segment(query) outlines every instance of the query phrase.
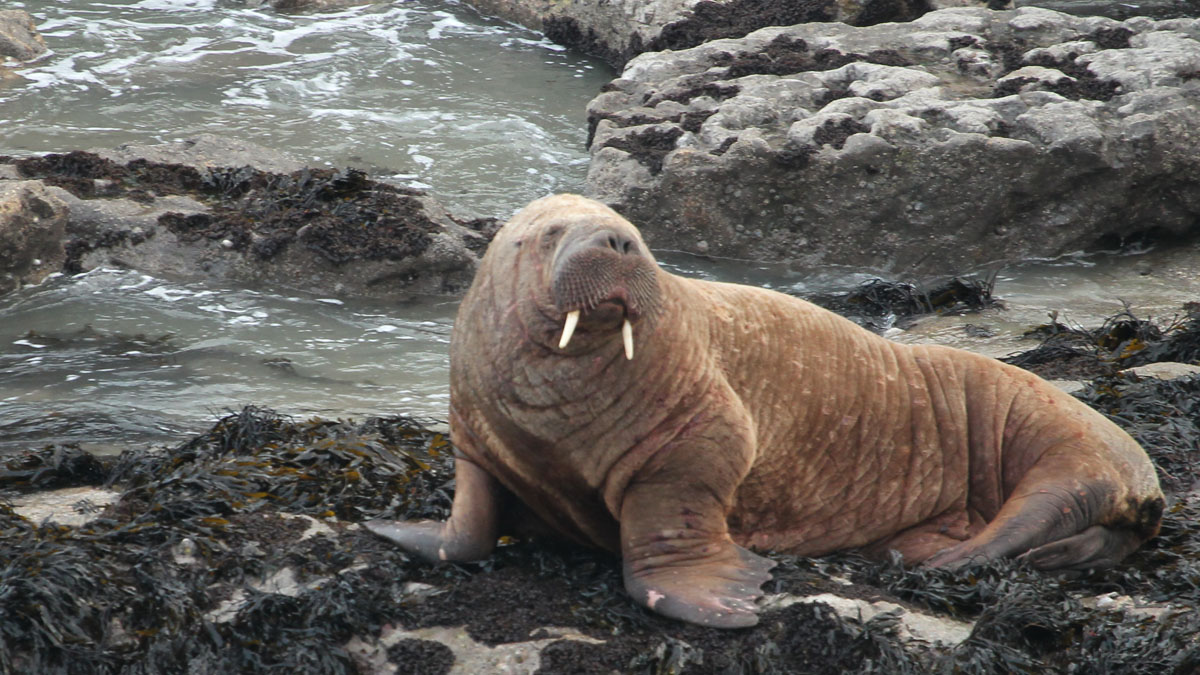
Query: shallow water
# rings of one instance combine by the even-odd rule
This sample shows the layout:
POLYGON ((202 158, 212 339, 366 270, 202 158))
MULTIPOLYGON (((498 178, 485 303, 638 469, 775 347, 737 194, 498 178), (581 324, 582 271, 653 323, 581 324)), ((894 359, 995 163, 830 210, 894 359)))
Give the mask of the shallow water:
MULTIPOLYGON (((1037 346, 1035 341, 1021 337, 1029 328, 1049 322, 1052 312, 1060 322, 1092 328, 1130 304, 1138 318, 1154 319, 1165 326, 1182 313, 1183 303, 1200 301, 1200 246, 1163 247, 1139 251, 1067 256, 1059 259, 1016 263, 1003 267, 977 270, 973 275, 984 280, 995 274, 995 294, 1003 305, 977 313, 924 317, 904 331, 890 330, 887 336, 900 342, 944 344, 1000 357, 1037 346), (967 325, 985 330, 966 330, 967 325)), ((678 255, 660 255, 660 262, 674 272, 710 279, 750 284, 804 296, 832 290, 845 290, 877 276, 869 271, 847 269, 794 269, 785 264, 750 264, 743 261, 702 261, 678 255)))
POLYGON ((333 417, 404 414, 445 419, 448 399, 447 382, 449 328, 456 301, 434 301, 403 307, 346 304, 335 298, 302 297, 196 284, 179 285, 129 271, 99 270, 72 278, 62 277, 0 299, 0 453, 49 442, 82 441, 98 451, 118 451, 125 442, 178 439, 183 432, 194 432, 217 415, 249 403, 272 407, 288 415, 333 417))
MULTIPOLYGON (((504 216, 544 193, 581 189, 586 168, 584 107, 611 75, 603 65, 553 46, 532 32, 479 17, 459 5, 424 0, 359 7, 328 14, 290 16, 203 0, 8 2, 33 14, 53 53, 22 71, 26 82, 0 86, 0 154, 19 154, 168 141, 207 131, 224 133, 289 151, 313 165, 356 166, 409 184, 426 185, 457 213, 504 216)), ((338 417, 407 413, 446 419, 448 342, 456 299, 432 297, 404 307, 157 279, 129 271, 99 270, 75 278, 60 277, 0 298, 0 455, 51 442, 78 442, 95 451, 116 452, 131 444, 174 441, 204 428, 218 415, 247 403, 270 406, 288 415, 338 417)), ((1118 256, 1091 256, 1014 266, 998 272, 996 291, 1007 306, 975 315, 929 318, 893 338, 907 342, 938 342, 1001 356, 1033 345, 1019 335, 1057 311, 1059 320, 1092 327, 1130 302, 1139 315, 1168 320, 1187 301, 1200 300, 1200 253, 1192 247, 1118 256), (967 323, 990 330, 991 338, 964 330, 967 323)), ((811 270, 739 261, 703 260, 663 252, 659 258, 669 269, 692 276, 750 283, 803 294, 847 287, 871 277, 860 269, 811 270)))

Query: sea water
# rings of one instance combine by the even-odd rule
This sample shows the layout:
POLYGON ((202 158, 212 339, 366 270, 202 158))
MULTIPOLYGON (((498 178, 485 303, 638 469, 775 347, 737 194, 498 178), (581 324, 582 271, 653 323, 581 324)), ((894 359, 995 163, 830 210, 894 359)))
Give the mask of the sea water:
MULTIPOLYGON (((365 5, 327 13, 288 15, 242 4, 202 0, 38 1, 7 3, 30 12, 52 51, 0 86, 0 154, 21 155, 172 141, 209 131, 287 151, 312 166, 359 167, 377 178, 426 188, 457 214, 506 217, 533 198, 554 192, 582 190, 587 163, 585 105, 614 74, 603 64, 556 46, 531 31, 480 16, 461 4, 423 0, 365 5)), ((177 442, 244 404, 263 405, 292 416, 355 417, 402 414, 445 420, 448 402, 448 344, 457 298, 431 297, 404 305, 150 277, 135 271, 100 269, 0 296, 0 455, 62 441, 109 453, 137 444, 177 442)), ((1140 316, 1168 322, 1184 302, 1200 300, 1200 257, 1194 247, 1061 258, 977 271, 997 278, 995 292, 1006 305, 977 314, 931 318, 890 336, 900 341, 950 344, 999 356, 1035 345, 1020 334, 1050 318, 1092 327, 1129 304, 1140 316)), ((760 285, 802 295, 851 286, 871 277, 870 269, 798 269, 789 265, 706 259, 658 251, 662 264, 680 274, 760 285)))

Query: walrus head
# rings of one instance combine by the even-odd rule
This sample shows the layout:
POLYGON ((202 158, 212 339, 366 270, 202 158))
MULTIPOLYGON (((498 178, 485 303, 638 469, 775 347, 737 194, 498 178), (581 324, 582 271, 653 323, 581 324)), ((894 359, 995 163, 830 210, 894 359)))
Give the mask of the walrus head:
POLYGON ((557 195, 535 201, 515 216, 505 228, 513 227, 511 235, 519 235, 522 244, 536 249, 540 290, 539 313, 552 321, 558 349, 579 353, 621 334, 626 358, 634 357, 634 326, 655 316, 660 308, 659 268, 637 229, 620 215, 598 202, 573 195, 557 195))

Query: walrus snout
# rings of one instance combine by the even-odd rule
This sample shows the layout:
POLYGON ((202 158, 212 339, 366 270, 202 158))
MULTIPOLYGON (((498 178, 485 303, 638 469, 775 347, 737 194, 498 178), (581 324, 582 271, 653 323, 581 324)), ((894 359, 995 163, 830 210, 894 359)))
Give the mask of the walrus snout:
POLYGON ((626 256, 644 256, 643 246, 636 236, 615 228, 603 227, 589 232, 590 228, 575 228, 563 236, 555 259, 555 275, 558 276, 563 267, 578 256, 617 256, 618 258, 626 256))
POLYGON ((637 254, 638 250, 638 245, 635 239, 623 233, 612 230, 605 232, 600 232, 593 236, 592 245, 605 247, 619 254, 625 255, 630 254, 637 254))
POLYGON ((613 228, 580 228, 571 229, 562 237, 551 266, 551 282, 555 305, 560 311, 589 310, 608 300, 625 304, 629 315, 637 316, 652 304, 657 295, 656 264, 636 235, 613 228))
POLYGON ((633 359, 632 322, 658 304, 657 266, 635 232, 612 227, 577 226, 570 229, 562 236, 551 265, 551 287, 556 308, 566 316, 559 348, 565 350, 580 320, 596 328, 620 325, 627 359, 633 359))

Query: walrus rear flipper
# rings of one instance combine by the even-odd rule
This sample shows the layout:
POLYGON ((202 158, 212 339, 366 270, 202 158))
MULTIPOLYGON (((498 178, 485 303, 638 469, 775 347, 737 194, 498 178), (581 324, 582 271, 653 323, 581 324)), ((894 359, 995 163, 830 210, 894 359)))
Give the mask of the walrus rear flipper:
POLYGON ((1036 568, 1048 570, 1067 569, 1077 570, 1090 569, 1104 569, 1113 567, 1142 543, 1143 538, 1130 529, 1115 529, 1099 525, 1095 525, 1076 535, 1040 546, 1020 556, 1036 568))
POLYGON ((502 488, 496 479, 472 462, 459 455, 455 461, 456 490, 450 519, 443 523, 430 521, 410 522, 386 520, 375 520, 362 523, 366 529, 429 561, 465 561, 478 560, 488 557, 494 549, 499 533, 500 496, 502 488))
POLYGON ((1090 485, 1077 482, 1073 485, 1047 484, 1026 490, 1008 499, 992 522, 979 534, 928 559, 924 564, 935 567, 957 567, 967 563, 1019 556, 1038 569, 1100 569, 1114 566, 1156 532, 1161 514, 1161 498, 1148 501, 1141 510, 1146 513, 1135 521, 1111 525, 1099 524, 1112 519, 1105 497, 1113 488, 1097 484, 1090 485))

